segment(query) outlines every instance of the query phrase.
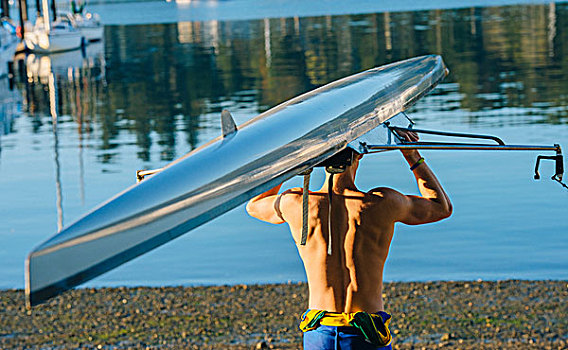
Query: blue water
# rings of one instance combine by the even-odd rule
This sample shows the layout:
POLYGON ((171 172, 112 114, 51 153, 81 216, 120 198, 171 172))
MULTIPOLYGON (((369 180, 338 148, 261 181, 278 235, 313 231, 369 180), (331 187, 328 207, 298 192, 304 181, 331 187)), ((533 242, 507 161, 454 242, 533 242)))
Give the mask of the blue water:
MULTIPOLYGON (((23 288, 25 255, 35 246, 106 199, 134 183, 137 169, 159 167, 220 134, 220 110, 229 108, 238 124, 289 98, 333 80, 367 68, 418 55, 432 53, 442 54, 451 71, 449 78, 409 112, 419 127, 498 135, 510 144, 568 144, 568 6, 564 3, 410 11, 393 13, 340 14, 325 16, 218 21, 107 25, 103 43, 91 46, 87 53, 73 53, 37 60, 28 57, 14 91, 9 91, 7 79, 0 79, 0 243, 0 288, 23 288)), ((568 192, 551 179, 553 163, 543 163, 540 182, 532 179, 536 152, 455 152, 431 151, 422 153, 447 190, 454 205, 454 214, 449 220, 422 226, 397 226, 384 278, 390 281, 429 280, 568 279, 568 192)), ((209 223, 90 282, 87 286, 211 284, 279 282, 306 280, 303 269, 286 226, 265 224, 249 217, 242 206, 209 223)), ((356 183, 363 189, 388 185, 410 195, 418 192, 412 176, 399 152, 390 152, 364 157, 356 183)), ((312 180, 312 190, 322 185, 323 174, 317 171, 312 180)), ((290 187, 300 185, 300 178, 285 183, 290 187)))

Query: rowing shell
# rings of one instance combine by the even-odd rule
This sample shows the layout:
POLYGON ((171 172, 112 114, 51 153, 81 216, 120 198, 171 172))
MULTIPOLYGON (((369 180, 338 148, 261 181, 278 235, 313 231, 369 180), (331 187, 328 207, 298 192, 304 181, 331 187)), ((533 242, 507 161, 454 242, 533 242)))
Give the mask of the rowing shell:
POLYGON ((440 56, 430 55, 410 59, 371 69, 336 81, 287 101, 265 112, 236 128, 231 118, 223 117, 223 135, 196 149, 165 167, 162 171, 131 187, 102 204, 34 249, 26 259, 26 293, 28 306, 32 306, 75 286, 85 282, 163 244, 211 220, 276 185, 312 167, 343 149, 351 142, 411 106, 446 76, 448 72, 440 56))

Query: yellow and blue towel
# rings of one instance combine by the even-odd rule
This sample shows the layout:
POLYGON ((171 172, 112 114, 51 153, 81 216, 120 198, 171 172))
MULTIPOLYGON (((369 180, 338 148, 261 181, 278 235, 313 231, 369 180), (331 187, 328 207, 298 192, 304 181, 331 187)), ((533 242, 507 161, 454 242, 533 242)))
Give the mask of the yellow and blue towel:
POLYGON ((322 310, 309 309, 301 317, 300 329, 304 332, 308 332, 316 329, 321 326, 336 327, 352 327, 359 330, 367 342, 377 347, 389 347, 392 341, 392 337, 388 327, 392 316, 382 310, 377 313, 358 312, 352 313, 348 313, 330 312, 322 310))

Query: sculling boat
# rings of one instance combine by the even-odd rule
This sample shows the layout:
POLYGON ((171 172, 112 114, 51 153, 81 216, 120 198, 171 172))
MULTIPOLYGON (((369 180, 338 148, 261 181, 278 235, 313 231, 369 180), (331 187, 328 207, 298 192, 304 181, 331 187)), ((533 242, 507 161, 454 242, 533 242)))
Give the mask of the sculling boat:
POLYGON ((292 99, 265 112, 236 129, 230 116, 224 115, 223 135, 198 148, 167 166, 164 170, 133 186, 104 203, 33 250, 26 261, 26 292, 30 306, 34 305, 65 290, 82 283, 142 254, 226 212, 278 183, 312 167, 342 149, 350 142, 412 105, 446 76, 447 70, 440 56, 423 56, 372 69, 334 82, 292 99))
MULTIPOLYGON (((365 71, 331 83, 285 102, 259 115, 237 128, 229 112, 222 112, 222 135, 157 171, 138 172, 139 180, 147 175, 152 175, 104 203, 33 250, 26 260, 26 292, 28 305, 35 305, 63 291, 89 280, 157 247, 230 210, 281 182, 305 172, 348 146, 365 153, 406 147, 415 148, 460 149, 464 147, 508 147, 504 144, 488 145, 418 143, 408 144, 396 139, 396 128, 404 128, 410 121, 402 113, 437 85, 448 73, 440 56, 431 55, 409 59, 365 71)), ((560 148, 555 145, 535 149, 557 151, 557 165, 560 148)))

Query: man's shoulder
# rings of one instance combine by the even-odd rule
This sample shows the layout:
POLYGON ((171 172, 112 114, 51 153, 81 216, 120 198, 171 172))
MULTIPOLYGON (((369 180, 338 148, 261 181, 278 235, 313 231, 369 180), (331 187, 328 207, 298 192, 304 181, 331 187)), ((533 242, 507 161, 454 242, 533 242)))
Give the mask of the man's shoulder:
MULTIPOLYGON (((302 203, 304 191, 302 187, 295 187, 284 191, 279 195, 279 199, 282 203, 286 203, 292 205, 297 205, 302 203)), ((323 193, 318 191, 309 191, 309 198, 310 202, 315 201, 321 200, 327 197, 327 193, 323 193)))
POLYGON ((367 197, 370 198, 369 202, 372 203, 368 208, 370 214, 377 213, 376 217, 380 219, 383 222, 390 222, 391 219, 394 222, 405 205, 407 197, 398 191, 388 187, 377 187, 367 191, 367 197))
POLYGON ((279 194, 279 200, 283 202, 292 203, 296 203, 302 199, 303 192, 303 188, 299 187, 295 187, 286 190, 279 194))
POLYGON ((293 187, 282 192, 281 195, 282 196, 287 196, 291 197, 298 196, 302 196, 303 194, 303 188, 301 187, 293 187))
POLYGON ((388 187, 377 187, 367 191, 367 194, 374 196, 377 196, 383 198, 394 198, 400 196, 402 196, 402 194, 396 190, 388 187))
POLYGON ((367 196, 371 197, 372 201, 383 206, 388 204, 389 207, 396 208, 402 205, 407 202, 408 197, 400 192, 392 188, 386 187, 377 187, 372 189, 367 192, 367 196))

